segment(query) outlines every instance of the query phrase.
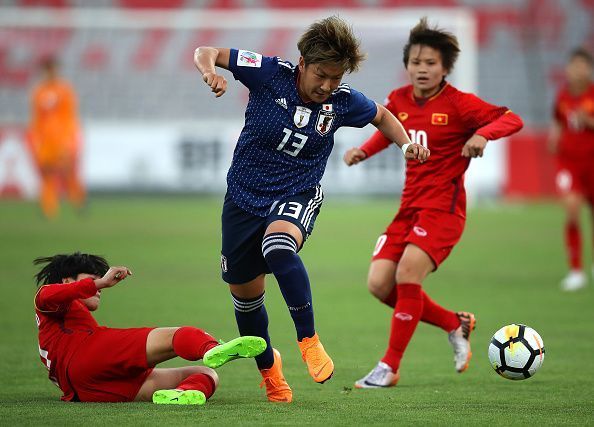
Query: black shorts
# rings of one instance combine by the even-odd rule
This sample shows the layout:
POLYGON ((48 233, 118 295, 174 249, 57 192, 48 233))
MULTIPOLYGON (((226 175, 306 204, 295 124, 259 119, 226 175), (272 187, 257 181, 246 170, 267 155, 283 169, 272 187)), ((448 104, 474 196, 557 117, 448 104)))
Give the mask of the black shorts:
POLYGON ((265 231, 269 224, 278 220, 287 221, 295 225, 301 230, 304 242, 312 232, 323 201, 323 193, 320 186, 302 193, 275 202, 270 209, 268 215, 264 217, 253 215, 236 205, 228 194, 225 197, 222 215, 222 235, 221 268, 223 280, 230 284, 240 284, 248 282, 262 274, 271 272, 262 254, 261 246, 265 231))

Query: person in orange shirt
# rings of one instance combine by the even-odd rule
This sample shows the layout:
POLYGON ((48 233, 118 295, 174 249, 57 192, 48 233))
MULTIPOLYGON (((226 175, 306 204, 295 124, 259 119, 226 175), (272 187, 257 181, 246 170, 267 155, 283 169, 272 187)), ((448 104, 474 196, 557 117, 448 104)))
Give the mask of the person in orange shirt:
POLYGON ((40 202, 41 208, 46 218, 54 218, 58 215, 60 194, 62 187, 67 190, 68 197, 72 204, 80 209, 84 205, 86 197, 85 189, 79 175, 79 158, 81 146, 76 94, 71 85, 59 76, 59 67, 56 59, 51 57, 43 60, 40 67, 42 72, 42 80, 33 90, 31 99, 32 117, 30 132, 33 155, 39 168, 41 181, 40 202))

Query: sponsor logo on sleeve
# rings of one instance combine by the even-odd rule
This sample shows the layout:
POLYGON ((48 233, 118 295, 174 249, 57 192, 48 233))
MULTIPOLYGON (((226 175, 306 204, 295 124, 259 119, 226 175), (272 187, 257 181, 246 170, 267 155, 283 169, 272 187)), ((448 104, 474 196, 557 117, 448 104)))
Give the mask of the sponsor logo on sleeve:
POLYGON ((257 53, 251 52, 252 51, 239 50, 237 58, 237 66, 250 67, 260 68, 262 60, 262 55, 257 53))

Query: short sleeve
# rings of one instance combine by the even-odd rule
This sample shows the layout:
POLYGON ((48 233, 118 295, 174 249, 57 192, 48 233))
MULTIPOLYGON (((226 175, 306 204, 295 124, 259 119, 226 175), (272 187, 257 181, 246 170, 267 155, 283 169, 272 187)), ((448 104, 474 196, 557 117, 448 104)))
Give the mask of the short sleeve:
POLYGON ((274 57, 267 57, 255 52, 235 49, 230 49, 229 69, 233 74, 235 79, 238 80, 250 90, 254 90, 259 88, 273 76, 278 70, 278 58, 274 57))
POLYGON ((350 96, 349 109, 344 118, 344 126, 357 127, 363 127, 370 123, 375 117, 377 113, 377 106, 375 102, 371 100, 361 93, 351 88, 350 89, 350 96))

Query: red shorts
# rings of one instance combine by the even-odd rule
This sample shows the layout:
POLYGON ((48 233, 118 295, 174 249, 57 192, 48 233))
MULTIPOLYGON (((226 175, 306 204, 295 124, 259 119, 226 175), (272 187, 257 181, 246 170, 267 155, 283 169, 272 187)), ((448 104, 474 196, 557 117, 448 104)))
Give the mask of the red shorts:
POLYGON ((120 329, 100 327, 87 339, 73 357, 67 369, 69 381, 80 402, 126 402, 133 401, 144 382, 153 369, 147 365, 146 346, 148 334, 155 328, 136 328, 120 329))
POLYGON ((373 253, 373 260, 382 259, 389 259, 398 263, 408 243, 413 244, 419 247, 430 256, 434 263, 436 268, 447 258, 455 245, 460 239, 464 229, 465 219, 452 213, 434 209, 406 208, 400 210, 384 234, 379 237, 373 253))
POLYGON ((566 194, 570 192, 576 192, 583 195, 589 202, 590 204, 594 204, 594 166, 593 168, 594 159, 590 157, 581 160, 571 159, 559 158, 557 162, 557 167, 556 182, 557 190, 562 194, 566 194))

